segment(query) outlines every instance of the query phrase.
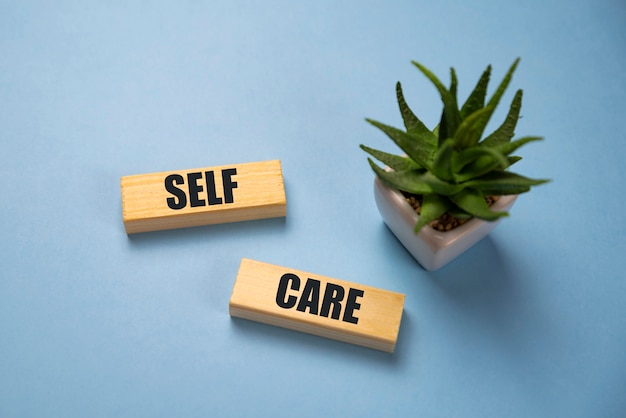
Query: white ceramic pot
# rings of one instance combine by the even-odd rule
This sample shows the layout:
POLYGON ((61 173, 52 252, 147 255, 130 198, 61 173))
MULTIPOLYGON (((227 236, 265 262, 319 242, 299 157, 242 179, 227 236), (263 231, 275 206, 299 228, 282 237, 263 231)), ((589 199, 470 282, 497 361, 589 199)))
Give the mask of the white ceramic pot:
MULTIPOLYGON (((497 226, 500 220, 489 222, 475 218, 450 231, 441 232, 429 227, 423 227, 417 235, 413 231, 418 218, 417 214, 399 191, 388 187, 376 177, 374 184, 375 200, 379 211, 385 223, 403 245, 426 270, 433 271, 438 269, 454 259, 478 242, 497 226)), ((491 207, 494 211, 508 211, 517 199, 517 195, 509 195, 500 197, 491 207)))

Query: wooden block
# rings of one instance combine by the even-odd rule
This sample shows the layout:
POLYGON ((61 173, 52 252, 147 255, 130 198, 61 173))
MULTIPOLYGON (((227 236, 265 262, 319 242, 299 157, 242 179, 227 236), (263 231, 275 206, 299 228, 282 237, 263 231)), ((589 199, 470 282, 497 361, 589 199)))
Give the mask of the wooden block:
POLYGON ((152 231, 249 220, 286 216, 286 199, 281 166, 279 159, 261 162, 250 163, 127 176, 121 178, 122 209, 125 228, 128 234, 152 231))
POLYGON ((388 352, 393 352, 397 339, 403 310, 405 295, 353 283, 251 260, 243 258, 241 263, 229 304, 229 312, 231 316, 252 320, 388 352))

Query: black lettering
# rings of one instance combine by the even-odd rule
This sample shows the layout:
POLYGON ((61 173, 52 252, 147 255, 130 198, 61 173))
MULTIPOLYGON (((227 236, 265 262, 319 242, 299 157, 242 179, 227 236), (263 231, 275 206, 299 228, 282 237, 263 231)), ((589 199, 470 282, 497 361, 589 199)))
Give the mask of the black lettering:
POLYGON ((287 309, 294 307, 297 301, 296 297, 292 295, 285 299, 288 286, 290 281, 291 283, 290 289, 298 291, 300 286, 300 281, 299 277, 294 274, 286 273, 281 277, 278 288, 276 298, 276 302, 279 307, 287 309))
POLYGON ((175 210, 181 209, 185 207, 187 203, 186 195, 184 191, 175 186, 175 184, 184 184, 184 180, 182 176, 178 174, 171 174, 166 177, 164 182, 165 184, 165 189, 177 198, 169 197, 166 200, 168 207, 175 210))
POLYGON ((222 178, 224 195, 225 203, 234 203, 233 193, 233 189, 238 187, 237 182, 232 181, 231 177, 237 174, 236 168, 232 168, 230 169, 226 169, 222 170, 222 178))
POLYGON ((188 185, 190 201, 190 206, 192 207, 205 206, 205 201, 199 198, 199 193, 203 191, 203 187, 196 182, 202 177, 202 173, 198 172, 193 172, 187 174, 188 181, 188 185))
POLYGON ((209 205, 216 205, 222 203, 222 199, 216 196, 216 191, 215 180, 213 171, 205 171, 206 180, 209 205))
POLYGON ((328 317, 330 312, 331 305, 333 306, 332 311, 331 318, 337 320, 340 318, 341 310, 341 301, 344 299, 345 291, 343 287, 332 283, 328 283, 325 290, 322 304, 320 312, 320 316, 328 317))
POLYGON ((309 308, 309 313, 312 314, 317 315, 318 313, 320 289, 320 281, 314 279, 308 278, 296 309, 301 312, 305 312, 307 307, 309 308))
POLYGON ((343 321, 355 324, 357 324, 359 319, 353 316, 353 310, 360 310, 361 304, 356 302, 356 298, 364 296, 364 291, 362 290, 350 288, 343 317, 343 321))

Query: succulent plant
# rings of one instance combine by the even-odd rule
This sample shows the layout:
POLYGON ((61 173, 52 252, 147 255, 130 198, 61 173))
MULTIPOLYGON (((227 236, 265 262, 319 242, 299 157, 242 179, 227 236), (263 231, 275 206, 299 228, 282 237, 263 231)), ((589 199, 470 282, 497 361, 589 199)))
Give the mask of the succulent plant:
POLYGON ((365 119, 386 134, 405 154, 395 155, 361 145, 362 149, 390 168, 385 170, 368 158, 369 163, 379 179, 391 187, 407 193, 422 196, 421 212, 415 227, 415 232, 447 212, 456 218, 465 219, 473 217, 493 221, 509 214, 491 210, 484 197, 519 194, 529 191, 531 187, 549 181, 542 179, 531 179, 509 171, 509 167, 522 157, 510 155, 524 144, 542 139, 541 137, 529 136, 512 140, 522 104, 522 89, 516 92, 504 121, 494 132, 483 138, 485 129, 508 85, 519 62, 519 57, 512 65, 490 99, 486 103, 487 89, 491 73, 491 65, 485 70, 464 104, 459 108, 457 100, 457 78, 454 68, 450 69, 451 80, 449 89, 429 70, 418 62, 412 62, 436 87, 444 104, 439 125, 431 130, 416 116, 406 103, 400 82, 396 84, 397 101, 404 122, 405 130, 398 129, 370 119, 365 119))

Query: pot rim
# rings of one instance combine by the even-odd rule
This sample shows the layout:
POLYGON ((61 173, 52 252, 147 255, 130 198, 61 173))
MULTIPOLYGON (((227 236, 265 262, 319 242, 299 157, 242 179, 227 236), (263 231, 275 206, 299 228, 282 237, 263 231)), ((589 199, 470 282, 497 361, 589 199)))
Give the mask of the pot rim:
MULTIPOLYGON (((487 221, 477 218, 472 218, 463 224, 449 231, 439 231, 429 226, 423 227, 417 235, 423 240, 435 251, 453 244, 463 236, 480 227, 485 223, 492 224, 494 228, 499 222, 501 218, 494 221, 487 221)), ((386 197, 398 210, 404 220, 413 227, 417 222, 419 216, 416 212, 406 200, 404 196, 399 190, 392 188, 385 184, 377 177, 375 177, 375 184, 379 191, 387 195, 386 197)), ((513 205, 519 195, 503 195, 490 207, 497 211, 508 211, 513 205)))

